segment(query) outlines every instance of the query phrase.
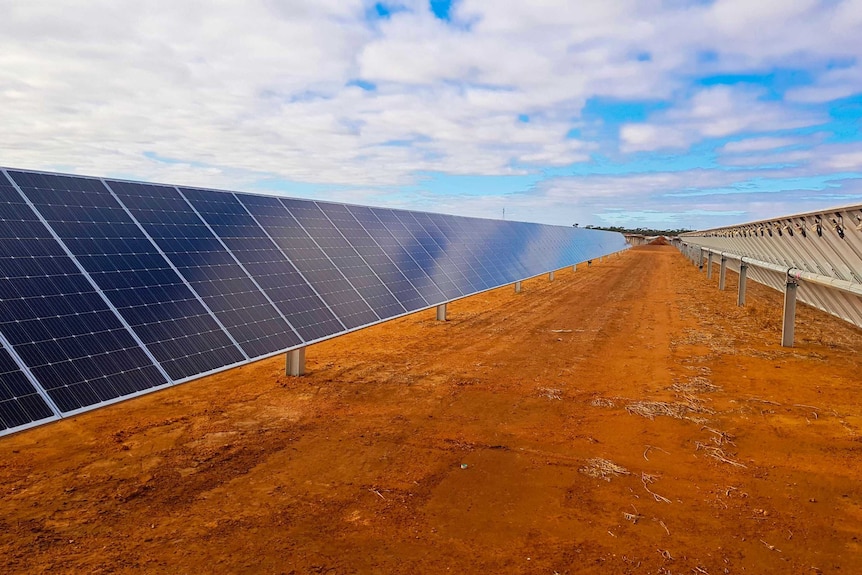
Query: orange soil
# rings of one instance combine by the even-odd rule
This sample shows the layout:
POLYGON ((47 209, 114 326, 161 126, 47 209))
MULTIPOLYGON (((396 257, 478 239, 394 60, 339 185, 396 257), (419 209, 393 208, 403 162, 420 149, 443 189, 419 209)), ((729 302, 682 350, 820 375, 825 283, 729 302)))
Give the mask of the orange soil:
POLYGON ((506 287, 449 305, 450 322, 437 323, 431 310, 314 346, 308 350, 308 376, 285 378, 282 359, 269 360, 0 440, 0 573, 540 573, 862 573, 862 435, 860 330, 804 306, 799 310, 796 348, 779 348, 781 295, 752 283, 746 308, 735 307, 735 274, 728 274, 728 292, 721 292, 670 246, 645 246, 585 267, 526 282, 521 295, 506 287), (666 403, 639 406, 667 411, 651 419, 638 414, 636 400, 666 403), (602 479, 596 457, 621 467, 602 479))

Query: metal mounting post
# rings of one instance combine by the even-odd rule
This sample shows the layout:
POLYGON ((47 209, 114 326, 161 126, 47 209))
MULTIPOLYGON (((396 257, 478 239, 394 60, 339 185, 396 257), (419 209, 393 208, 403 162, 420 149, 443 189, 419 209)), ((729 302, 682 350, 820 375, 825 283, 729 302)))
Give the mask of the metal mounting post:
POLYGON ((784 308, 782 330, 782 341, 781 345, 784 347, 793 347, 794 336, 795 332, 795 321, 796 299, 798 283, 793 279, 788 277, 785 286, 784 308))
POLYGON ((722 254, 720 261, 719 286, 719 290, 725 290, 726 282, 727 259, 722 254))
POLYGON ((738 296, 737 305, 741 307, 745 305, 746 293, 746 287, 747 273, 748 265, 741 261, 740 268, 739 277, 738 292, 738 296))
POLYGON ((707 279, 711 279, 712 277, 713 252, 708 252, 707 259, 707 279))
POLYGON ((286 357, 286 374, 289 376, 301 376, 305 374, 305 347, 301 347, 287 352, 286 357))
POLYGON ((514 285, 514 289, 515 293, 521 293, 522 287, 521 281, 516 281, 514 285))
POLYGON ((549 281, 554 281, 554 271, 550 271, 548 277, 549 281))
POLYGON ((699 270, 703 270, 704 266, 703 261, 703 251, 702 249, 698 249, 698 255, 699 253, 698 262, 698 266, 699 270))
POLYGON ((447 303, 443 303, 438 305, 436 309, 436 321, 447 321, 447 303))
POLYGON ((577 271, 577 264, 574 264, 572 267, 572 271, 575 272, 577 271))

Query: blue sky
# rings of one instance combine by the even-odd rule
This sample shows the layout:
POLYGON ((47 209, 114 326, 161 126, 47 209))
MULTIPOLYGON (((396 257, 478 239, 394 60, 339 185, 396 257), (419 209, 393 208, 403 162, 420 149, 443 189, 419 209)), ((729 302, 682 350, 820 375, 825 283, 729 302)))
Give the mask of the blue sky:
POLYGON ((0 30, 0 165, 245 190, 497 218, 550 223, 704 228, 862 201, 862 0, 579 1, 417 0, 375 2, 354 0, 212 2, 194 1, 160 5, 94 0, 69 13, 61 3, 14 1, 5 4, 0 30))

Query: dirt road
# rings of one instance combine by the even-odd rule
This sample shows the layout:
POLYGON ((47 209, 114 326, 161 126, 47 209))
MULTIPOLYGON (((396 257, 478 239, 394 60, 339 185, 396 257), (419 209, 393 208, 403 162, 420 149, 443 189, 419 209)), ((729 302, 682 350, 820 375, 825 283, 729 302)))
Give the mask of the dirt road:
POLYGON ((735 274, 728 274, 728 292, 721 292, 670 246, 646 246, 577 270, 525 282, 521 295, 508 287, 448 305, 450 322, 435 322, 433 309, 308 348, 308 376, 286 378, 283 359, 272 359, 0 440, 0 573, 533 573, 549 575, 579 573, 862 573, 862 332, 805 306, 799 311, 796 348, 780 348, 780 295, 752 283, 746 308, 735 307, 735 274))

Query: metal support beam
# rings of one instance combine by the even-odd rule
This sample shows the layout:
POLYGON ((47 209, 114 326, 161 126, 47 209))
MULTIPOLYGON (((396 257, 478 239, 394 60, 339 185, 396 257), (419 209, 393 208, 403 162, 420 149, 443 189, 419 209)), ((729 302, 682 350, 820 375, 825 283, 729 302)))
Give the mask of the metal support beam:
POLYGON ((436 321, 447 321, 447 303, 443 303, 438 305, 436 309, 436 321))
POLYGON ((301 347, 287 352, 286 357, 286 374, 289 376, 301 376, 305 374, 305 347, 301 347))
POLYGON ((572 267, 572 271, 575 272, 577 271, 577 264, 574 264, 572 267))
POLYGON ((590 267, 591 267, 592 263, 592 260, 588 260, 587 262, 587 266, 590 267))
POLYGON ((794 336, 795 332, 795 321, 796 299, 798 283, 788 278, 785 288, 784 308, 782 330, 782 341, 781 345, 784 347, 793 347, 794 336))
POLYGON ((698 262, 698 266, 699 270, 703 270, 704 266, 703 261, 703 251, 702 249, 698 249, 698 255, 699 253, 698 262))
POLYGON ((743 261, 740 265, 739 279, 738 290, 738 296, 737 305, 741 307, 745 305, 746 294, 746 290, 747 272, 748 267, 743 261))
POLYGON ((726 284, 727 260, 724 256, 721 256, 720 262, 719 285, 719 290, 725 290, 726 284))
POLYGON ((515 293, 521 293, 522 289, 522 286, 521 281, 517 281, 514 285, 514 289, 515 293))
POLYGON ((550 271, 548 277, 549 281, 554 281, 554 271, 550 271))
POLYGON ((707 259, 707 279, 711 279, 712 277, 713 252, 708 252, 707 259))

